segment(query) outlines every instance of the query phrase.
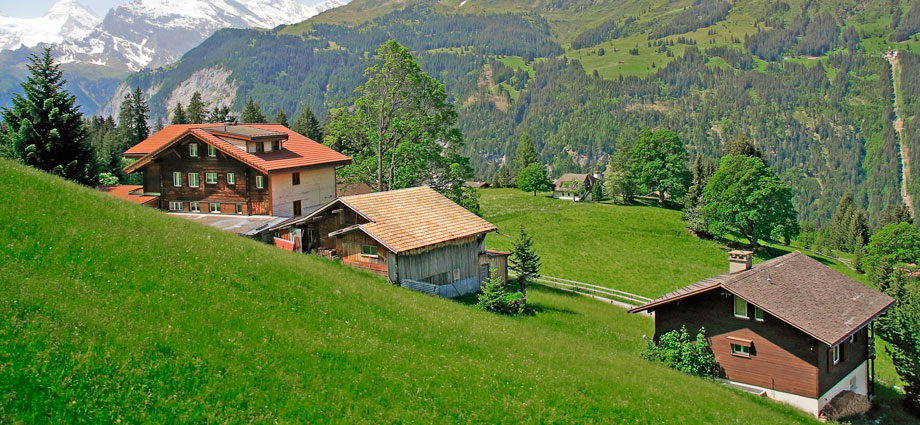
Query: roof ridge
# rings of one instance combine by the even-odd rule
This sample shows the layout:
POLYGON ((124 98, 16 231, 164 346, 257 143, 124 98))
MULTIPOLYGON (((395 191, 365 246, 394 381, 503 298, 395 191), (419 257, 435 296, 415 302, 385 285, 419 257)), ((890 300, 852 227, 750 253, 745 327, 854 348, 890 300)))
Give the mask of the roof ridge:
POLYGON ((797 250, 765 261, 754 265, 749 269, 733 274, 728 272, 729 278, 719 283, 722 285, 743 280, 757 274, 754 272, 760 272, 762 269, 783 263, 804 254, 797 250))
POLYGON ((376 195, 407 191, 411 190, 426 189, 430 189, 434 192, 434 189, 431 189, 430 186, 425 185, 423 186, 417 186, 406 188, 389 190, 385 191, 380 191, 363 194, 343 196, 337 199, 355 199, 363 197, 368 197, 376 195))

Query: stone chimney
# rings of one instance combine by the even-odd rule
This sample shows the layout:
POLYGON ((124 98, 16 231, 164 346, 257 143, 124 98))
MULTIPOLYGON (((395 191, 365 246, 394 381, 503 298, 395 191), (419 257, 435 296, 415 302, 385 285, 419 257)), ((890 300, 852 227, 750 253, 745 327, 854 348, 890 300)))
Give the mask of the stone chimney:
POLYGON ((748 251, 734 250, 729 252, 730 270, 732 274, 748 270, 752 268, 752 259, 753 251, 748 251))

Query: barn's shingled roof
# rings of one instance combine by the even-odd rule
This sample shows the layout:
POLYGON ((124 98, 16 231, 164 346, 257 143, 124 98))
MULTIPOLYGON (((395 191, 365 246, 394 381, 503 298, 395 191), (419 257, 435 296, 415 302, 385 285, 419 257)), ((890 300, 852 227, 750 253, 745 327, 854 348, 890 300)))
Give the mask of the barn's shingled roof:
POLYGON ((495 226, 458 205, 429 187, 416 187, 405 189, 341 197, 320 208, 310 215, 288 220, 275 226, 272 230, 295 225, 306 221, 338 204, 346 206, 369 221, 337 232, 361 230, 395 253, 401 253, 431 246, 496 230, 495 226))
POLYGON ((126 173, 137 171, 159 154, 187 135, 191 135, 203 142, 212 145, 218 150, 266 174, 274 171, 323 165, 346 165, 352 160, 344 155, 299 134, 279 124, 242 124, 230 126, 238 129, 236 137, 262 137, 283 134, 287 139, 283 144, 283 150, 260 153, 249 153, 229 142, 223 134, 224 124, 195 124, 193 125, 171 125, 156 133, 126 151, 124 156, 141 158, 124 169, 126 173))
POLYGON ((664 295, 644 305, 631 309, 630 312, 651 311, 662 305, 720 288, 741 298, 820 341, 831 346, 836 345, 893 306, 895 301, 890 297, 826 266, 812 258, 797 251, 789 254, 754 265, 751 269, 733 274, 727 273, 700 281, 664 295))

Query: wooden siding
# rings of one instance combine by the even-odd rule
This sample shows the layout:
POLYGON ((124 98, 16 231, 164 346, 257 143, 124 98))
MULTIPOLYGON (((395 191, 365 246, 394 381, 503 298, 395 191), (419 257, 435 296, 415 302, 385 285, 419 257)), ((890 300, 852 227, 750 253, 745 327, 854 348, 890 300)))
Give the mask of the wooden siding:
POLYGON ((819 382, 818 394, 822 395, 829 390, 837 383, 868 359, 868 328, 863 328, 856 333, 855 337, 855 341, 851 344, 848 339, 840 344, 843 358, 838 364, 832 366, 832 354, 831 347, 822 343, 819 352, 818 360, 819 382))
POLYGON ((243 163, 218 151, 215 157, 208 156, 206 143, 192 136, 188 136, 162 153, 150 164, 143 168, 145 191, 151 191, 149 187, 159 186, 160 200, 160 208, 168 210, 170 201, 183 201, 183 212, 190 212, 190 201, 201 202, 201 213, 208 213, 208 203, 220 203, 223 214, 235 214, 235 204, 244 203, 243 214, 267 214, 270 210, 270 194, 268 188, 269 182, 266 176, 264 189, 255 189, 255 177, 259 172, 243 163), (182 176, 182 187, 174 187, 173 180, 173 172, 180 172, 182 176), (189 187, 189 173, 198 173, 198 187, 189 187), (206 184, 206 174, 210 172, 217 173, 217 184, 206 184), (189 156, 189 143, 198 143, 198 157, 189 156), (235 174, 235 184, 227 184, 227 175, 230 171, 235 174))
POLYGON ((450 243, 415 254, 400 254, 397 259, 399 279, 413 279, 438 285, 445 284, 460 280, 473 279, 479 280, 479 257, 482 237, 475 237, 460 243, 450 243), (454 278, 454 270, 459 270, 459 279, 454 278))
POLYGON ((712 349, 725 377, 730 380, 813 398, 819 397, 818 379, 819 367, 819 343, 809 336, 776 318, 764 313, 764 322, 753 320, 753 306, 748 305, 750 319, 734 318, 733 297, 719 289, 662 306, 655 310, 655 337, 684 326, 693 335, 703 326, 712 349), (732 355, 730 337, 751 341, 751 354, 749 358, 732 355))
POLYGON ((352 231, 335 238, 336 253, 342 259, 343 263, 347 264, 371 271, 386 276, 388 271, 387 260, 388 255, 392 255, 381 245, 377 241, 360 231, 352 231), (376 246, 378 255, 376 257, 364 255, 362 250, 365 245, 376 246))

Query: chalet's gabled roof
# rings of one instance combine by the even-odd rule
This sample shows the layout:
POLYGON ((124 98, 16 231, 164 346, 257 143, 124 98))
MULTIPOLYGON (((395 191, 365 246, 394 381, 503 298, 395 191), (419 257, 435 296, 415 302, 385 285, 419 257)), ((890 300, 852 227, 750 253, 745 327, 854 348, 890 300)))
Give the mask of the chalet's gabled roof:
POLYGON ((171 125, 156 133, 126 151, 124 156, 139 157, 138 161, 125 168, 126 173, 137 171, 166 149, 188 135, 192 135, 203 142, 213 146, 218 150, 266 174, 276 171, 322 165, 346 165, 352 160, 344 155, 299 134, 279 124, 242 124, 232 126, 254 138, 282 134, 287 137, 282 150, 260 153, 249 153, 226 140, 220 133, 225 127, 221 124, 197 124, 193 125, 171 125), (208 130, 214 130, 216 134, 208 130))
POLYGON ((402 253, 496 230, 495 226, 465 209, 427 186, 405 189, 342 197, 333 201, 309 215, 291 219, 273 227, 271 230, 292 226, 305 222, 339 204, 344 205, 369 221, 338 232, 361 230, 395 253, 402 253))
POLYGON ((591 179, 595 179, 593 175, 588 174, 574 173, 566 173, 561 176, 552 183, 558 188, 556 189, 561 188, 562 184, 569 181, 575 180, 583 183, 591 179))
POLYGON ((741 298, 818 340, 832 346, 842 341, 893 306, 895 301, 890 297, 828 267, 816 260, 799 252, 789 254, 754 265, 751 269, 733 274, 729 273, 706 279, 664 295, 644 305, 631 309, 630 312, 651 311, 662 305, 720 288, 741 298))

